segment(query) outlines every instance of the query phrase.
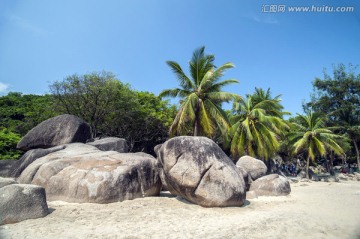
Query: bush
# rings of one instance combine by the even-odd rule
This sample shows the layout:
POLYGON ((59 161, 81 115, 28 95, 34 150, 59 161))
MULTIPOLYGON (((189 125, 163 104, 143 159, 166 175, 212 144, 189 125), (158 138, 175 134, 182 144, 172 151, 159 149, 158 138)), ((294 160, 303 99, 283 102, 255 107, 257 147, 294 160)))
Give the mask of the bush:
POLYGON ((20 135, 16 134, 5 128, 4 128, 0 130, 0 160, 9 159, 17 159, 20 157, 22 152, 16 149, 16 144, 20 141, 21 137, 20 135))

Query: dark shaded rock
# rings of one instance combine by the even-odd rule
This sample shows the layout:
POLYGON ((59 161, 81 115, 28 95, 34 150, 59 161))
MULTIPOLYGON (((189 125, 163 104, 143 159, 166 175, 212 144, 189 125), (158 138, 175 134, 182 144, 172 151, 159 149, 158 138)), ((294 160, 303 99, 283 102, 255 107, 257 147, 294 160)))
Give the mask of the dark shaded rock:
POLYGON ((113 151, 101 151, 94 146, 78 143, 68 144, 63 150, 54 152, 36 160, 23 171, 18 179, 19 183, 30 183, 39 185, 45 187, 48 200, 61 200, 69 202, 92 203, 108 203, 132 199, 142 197, 159 195, 161 183, 158 173, 157 162, 154 157, 129 153, 120 153, 113 151))
POLYGON ((44 188, 34 185, 12 184, 7 186, 0 188, 0 225, 19 222, 28 219, 33 219, 43 217, 48 214, 48 209, 45 192, 44 188))
POLYGON ((53 152, 55 152, 63 149, 65 148, 64 144, 59 146, 54 147, 47 149, 35 149, 27 151, 20 159, 16 161, 16 165, 15 163, 10 170, 9 176, 12 177, 19 177, 23 170, 29 165, 37 159, 47 155, 53 152))
POLYGON ((180 196, 196 204, 206 207, 242 206, 245 200, 245 185, 243 176, 233 163, 220 148, 220 147, 211 140, 204 137, 195 137, 183 136, 173 138, 167 141, 159 148, 155 149, 161 170, 160 174, 163 183, 172 194, 180 196))
POLYGON ((246 188, 246 191, 249 190, 250 185, 253 180, 252 179, 246 170, 242 168, 237 167, 237 168, 240 172, 243 177, 246 188))
POLYGON ((109 138, 104 138, 96 140, 93 142, 86 143, 88 144, 96 147, 102 151, 116 151, 121 153, 125 153, 128 152, 128 148, 126 140, 122 138, 112 137, 107 137, 109 138))
POLYGON ((251 181, 249 182, 251 185, 251 182, 265 175, 266 175, 267 169, 267 167, 263 161, 257 159, 250 156, 243 156, 237 161, 236 166, 239 168, 241 168, 247 172, 251 181))
POLYGON ((0 177, 10 177, 10 173, 12 169, 15 165, 17 165, 18 160, 0 160, 0 177))
POLYGON ((5 186, 13 184, 17 184, 17 182, 12 178, 6 178, 0 177, 0 188, 1 188, 5 186))
POLYGON ((65 114, 58 116, 54 117, 42 122, 27 133, 18 144, 17 148, 25 151, 28 150, 38 148, 48 148, 60 145, 76 142, 80 142, 84 143, 91 137, 91 133, 90 126, 86 122, 81 119, 77 117, 72 115, 65 114))
POLYGON ((271 175, 264 176, 258 179, 253 182, 252 183, 250 187, 250 191, 255 191, 256 195, 261 196, 277 196, 288 195, 291 191, 291 189, 289 181, 284 177, 277 174, 269 174, 271 175))

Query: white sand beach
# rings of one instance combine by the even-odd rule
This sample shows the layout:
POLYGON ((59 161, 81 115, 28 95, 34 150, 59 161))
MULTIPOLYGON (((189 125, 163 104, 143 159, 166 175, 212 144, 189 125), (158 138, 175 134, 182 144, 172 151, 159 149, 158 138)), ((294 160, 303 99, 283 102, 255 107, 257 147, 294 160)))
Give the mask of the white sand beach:
POLYGON ((275 197, 260 197, 256 199, 247 200, 243 207, 221 208, 205 208, 187 202, 164 192, 161 197, 152 197, 108 204, 87 204, 68 203, 59 201, 47 202, 52 212, 44 218, 27 220, 19 223, 0 226, 0 239, 16 239, 27 238, 31 239, 70 238, 189 238, 324 238, 360 239, 360 182, 347 181, 337 183, 315 182, 301 182, 292 184, 292 192, 289 196, 275 197))

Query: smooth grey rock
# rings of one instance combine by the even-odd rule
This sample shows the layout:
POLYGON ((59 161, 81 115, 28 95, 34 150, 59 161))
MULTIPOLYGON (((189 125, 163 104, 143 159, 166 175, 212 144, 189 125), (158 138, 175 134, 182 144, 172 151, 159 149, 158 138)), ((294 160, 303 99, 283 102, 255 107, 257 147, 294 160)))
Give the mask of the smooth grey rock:
POLYGON ((48 148, 60 145, 76 142, 80 142, 84 143, 91 137, 91 133, 90 126, 86 122, 81 119, 77 117, 72 115, 64 114, 49 119, 42 122, 27 133, 17 145, 17 148, 26 151, 31 149, 40 148, 48 148))
POLYGON ((1 188, 5 186, 13 184, 17 184, 17 182, 12 178, 6 178, 0 177, 0 188, 1 188))
POLYGON ((258 196, 277 196, 288 195, 291 191, 291 189, 289 181, 284 177, 277 174, 269 174, 271 175, 264 176, 256 180, 252 183, 250 187, 250 191, 255 191, 258 196))
POLYGON ((11 168, 9 174, 10 177, 19 177, 23 170, 29 165, 37 159, 47 155, 53 152, 55 152, 63 149, 65 148, 64 144, 59 146, 54 147, 47 149, 35 149, 27 151, 11 168))
POLYGON ((108 138, 104 138, 96 140, 93 142, 86 143, 88 144, 96 147, 102 151, 116 151, 121 153, 125 153, 128 152, 128 148, 126 140, 122 138, 112 137, 106 137, 108 138))
POLYGON ((33 219, 43 217, 47 215, 49 211, 47 205, 45 191, 42 187, 34 185, 12 184, 7 186, 0 188, 0 225, 19 222, 28 219, 33 219))
POLYGON ((246 197, 247 201, 249 199, 256 199, 257 197, 257 195, 255 191, 247 191, 246 193, 246 197))
POLYGON ((39 185, 45 187, 48 200, 61 200, 69 202, 88 203, 108 203, 132 199, 142 197, 159 195, 161 184, 158 172, 157 163, 156 159, 150 156, 138 155, 130 153, 120 153, 113 151, 101 151, 94 146, 78 143, 66 145, 65 149, 52 153, 38 159, 31 164, 23 171, 18 179, 19 183, 30 183, 39 185))
POLYGON ((265 175, 266 175, 267 169, 267 167, 263 161, 257 159, 250 156, 243 156, 237 161, 236 165, 239 169, 240 168, 244 169, 248 173, 251 178, 252 181, 254 181, 259 178, 265 175))
POLYGON ((12 169, 17 163, 18 160, 0 160, 0 177, 10 177, 10 173, 12 169))
POLYGON ((198 137, 183 136, 173 138, 162 144, 160 148, 156 148, 157 155, 160 167, 163 172, 161 173, 162 181, 170 192, 175 195, 180 196, 193 203, 206 207, 242 206, 245 200, 246 192, 243 176, 233 163, 220 148, 220 147, 211 140, 204 137, 198 137))

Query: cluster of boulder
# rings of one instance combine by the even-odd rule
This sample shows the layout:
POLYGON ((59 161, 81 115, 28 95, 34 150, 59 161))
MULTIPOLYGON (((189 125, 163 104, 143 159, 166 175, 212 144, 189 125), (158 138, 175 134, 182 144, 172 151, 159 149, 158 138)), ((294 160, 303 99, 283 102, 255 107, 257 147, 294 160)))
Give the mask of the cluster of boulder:
POLYGON ((290 185, 286 178, 275 174, 265 176, 267 171, 266 165, 262 161, 246 156, 240 158, 236 164, 224 153, 218 145, 208 138, 183 136, 170 139, 161 145, 156 146, 155 150, 157 158, 145 153, 128 153, 126 140, 117 138, 106 138, 88 142, 90 137, 90 128, 86 122, 72 115, 61 115, 45 121, 34 128, 19 142, 18 147, 26 152, 16 163, 12 163, 5 176, 15 178, 16 180, 0 178, 0 224, 11 223, 31 218, 41 217, 48 214, 46 200, 61 200, 69 202, 88 203, 108 203, 150 196, 157 196, 162 188, 193 203, 206 207, 242 206, 246 198, 267 195, 286 195, 290 193, 290 185))

